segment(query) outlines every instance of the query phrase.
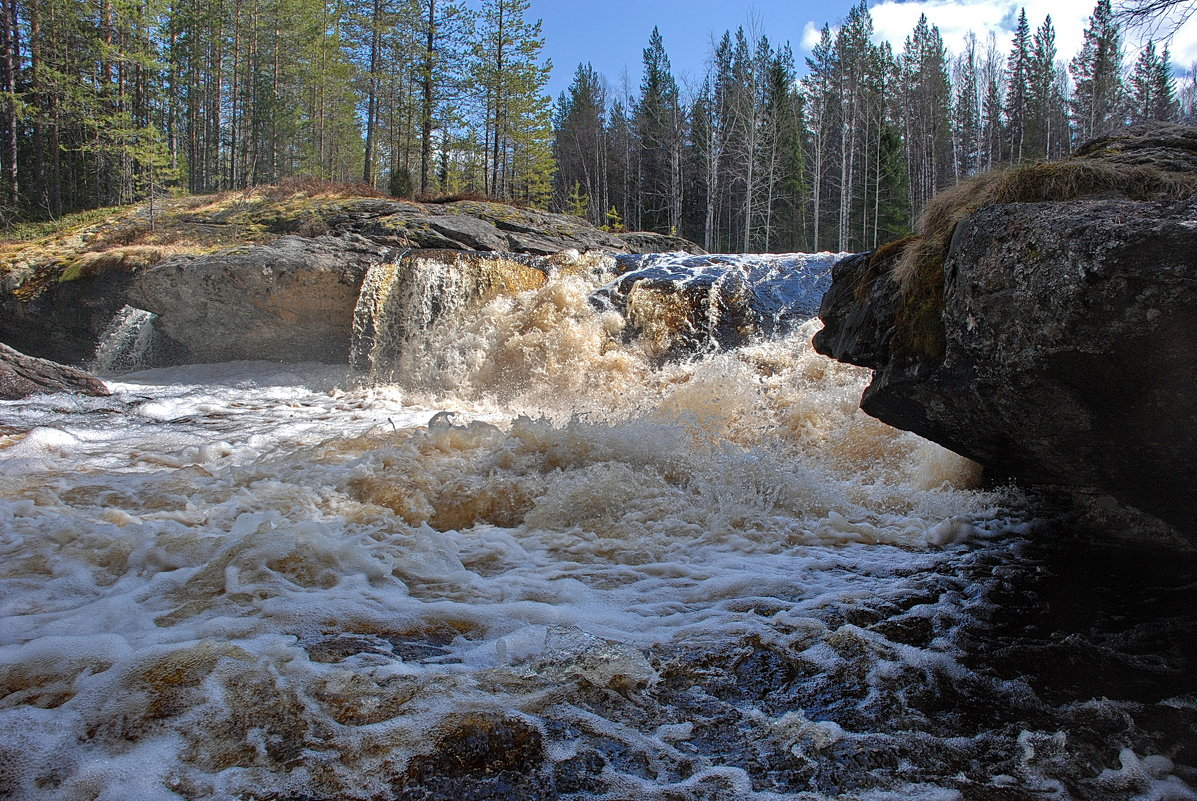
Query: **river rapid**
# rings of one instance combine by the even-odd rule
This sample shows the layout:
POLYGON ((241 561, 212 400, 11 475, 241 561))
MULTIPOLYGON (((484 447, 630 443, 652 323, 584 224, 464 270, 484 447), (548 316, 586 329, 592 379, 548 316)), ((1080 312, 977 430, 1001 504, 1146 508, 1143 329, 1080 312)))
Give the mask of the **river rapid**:
MULTIPOLYGON (((437 311, 390 321, 393 274, 367 278, 370 341, 355 343, 357 367, 239 362, 108 374, 111 398, 44 396, 0 406, 0 798, 21 799, 277 799, 758 800, 1197 799, 1197 692, 1193 682, 1197 563, 1074 542, 1011 488, 981 487, 978 467, 935 445, 866 417, 856 407, 868 373, 814 354, 809 306, 834 257, 822 254, 773 261, 725 258, 707 286, 726 291, 727 274, 757 289, 771 323, 727 337, 686 321, 666 297, 625 298, 602 270, 555 272, 544 286, 457 303, 452 286, 402 306, 437 311), (384 349, 377 333, 403 323, 404 335, 384 349)), ((654 257, 640 266, 684 283, 710 271, 710 263, 654 257)))

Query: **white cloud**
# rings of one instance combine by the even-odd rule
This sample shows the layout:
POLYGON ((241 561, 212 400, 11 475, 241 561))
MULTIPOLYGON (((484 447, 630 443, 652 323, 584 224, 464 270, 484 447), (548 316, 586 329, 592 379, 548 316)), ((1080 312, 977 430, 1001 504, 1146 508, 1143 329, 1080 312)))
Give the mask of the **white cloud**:
POLYGON ((800 45, 804 50, 809 51, 813 49, 818 43, 821 37, 821 26, 812 21, 807 21, 804 27, 800 45))
MULTIPOLYGON (((1020 8, 1025 8, 1033 32, 1050 13, 1056 33, 1058 57, 1067 63, 1080 48, 1086 26, 1096 0, 913 0, 909 3, 898 0, 883 0, 870 8, 876 32, 875 41, 889 41, 898 52, 924 12, 932 24, 938 27, 947 47, 953 54, 962 52, 966 36, 970 31, 976 33, 983 46, 989 32, 996 33, 998 52, 1007 53, 1020 8)), ((1170 47, 1174 64, 1187 70, 1197 59, 1197 14, 1173 36, 1170 47)), ((1132 63, 1146 32, 1131 31, 1125 36, 1128 64, 1132 63)), ((818 24, 809 21, 804 29, 802 43, 807 49, 818 40, 818 24)))

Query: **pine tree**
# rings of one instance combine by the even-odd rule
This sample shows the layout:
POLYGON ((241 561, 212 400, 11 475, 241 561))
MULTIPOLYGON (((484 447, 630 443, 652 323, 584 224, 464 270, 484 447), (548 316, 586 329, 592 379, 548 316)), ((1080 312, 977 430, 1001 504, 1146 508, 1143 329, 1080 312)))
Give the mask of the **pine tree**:
POLYGON ((417 82, 420 101, 417 114, 419 127, 419 193, 427 196, 436 181, 443 188, 449 177, 447 144, 452 138, 449 131, 454 125, 454 112, 459 110, 456 103, 460 98, 467 43, 472 27, 473 19, 467 8, 455 0, 418 0, 419 10, 417 25, 420 41, 420 58, 417 82), (434 151, 434 145, 438 140, 441 145, 439 171, 434 151), (440 137, 433 136, 439 129, 440 137))
POLYGON ((567 199, 566 213, 578 218, 589 219, 590 197, 583 189, 581 183, 576 181, 567 199))
POLYGON ((540 203, 547 199, 549 179, 552 171, 550 105, 544 90, 551 71, 551 64, 541 59, 544 42, 541 21, 526 19, 531 0, 485 0, 474 40, 471 69, 474 86, 484 95, 481 99, 483 139, 483 184, 486 192, 497 197, 518 197, 540 203))

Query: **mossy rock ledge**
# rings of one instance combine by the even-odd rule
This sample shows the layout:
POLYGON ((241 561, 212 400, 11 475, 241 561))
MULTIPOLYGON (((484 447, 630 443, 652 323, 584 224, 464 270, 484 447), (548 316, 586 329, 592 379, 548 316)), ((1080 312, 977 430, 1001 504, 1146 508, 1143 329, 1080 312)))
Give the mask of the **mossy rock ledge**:
POLYGON ((911 243, 850 257, 837 264, 819 314, 826 325, 813 342, 821 353, 875 370, 860 405, 870 415, 935 441, 984 465, 991 475, 1058 490, 1075 504, 1081 522, 1114 535, 1161 538, 1173 545, 1197 548, 1197 263, 1197 127, 1159 125, 1131 129, 1084 145, 1062 168, 1075 169, 1079 160, 1098 160, 1115 169, 1159 170, 1159 191, 1126 191, 1115 185, 1081 187, 1074 197, 1010 199, 963 209, 946 235, 943 259, 913 277, 901 257, 911 243))

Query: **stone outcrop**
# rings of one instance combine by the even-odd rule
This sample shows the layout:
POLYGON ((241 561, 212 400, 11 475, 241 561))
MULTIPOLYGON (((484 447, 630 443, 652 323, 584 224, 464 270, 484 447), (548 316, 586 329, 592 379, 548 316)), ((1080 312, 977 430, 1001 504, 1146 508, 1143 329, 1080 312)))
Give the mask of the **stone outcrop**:
POLYGON ((612 253, 676 250, 703 252, 697 245, 680 238, 648 233, 613 234, 578 218, 490 202, 419 203, 382 198, 280 198, 262 197, 162 212, 153 238, 168 230, 186 241, 222 245, 240 241, 247 244, 205 252, 186 251, 155 264, 113 257, 132 250, 168 253, 169 249, 128 245, 99 252, 105 237, 123 242, 139 234, 128 219, 88 228, 73 251, 69 236, 42 250, 50 260, 39 262, 36 248, 27 248, 14 264, 0 265, 0 339, 26 352, 73 364, 85 364, 94 352, 102 331, 125 304, 159 314, 155 323, 171 361, 249 359, 345 361, 357 293, 368 267, 411 250, 431 249, 543 256, 569 250, 612 253))
POLYGON ((985 465, 994 474, 1086 493, 1104 493, 1166 522, 1197 544, 1197 329, 1197 197, 1183 183, 1197 172, 1197 130, 1174 126, 1128 134, 1086 146, 1080 155, 1117 164, 1160 165, 1179 189, 1136 200, 1120 192, 1046 202, 1004 202, 980 207, 957 222, 942 267, 941 297, 929 298, 899 283, 894 271, 903 247, 850 257, 837 264, 820 313, 826 328, 815 337, 815 349, 837 359, 872 368, 875 376, 862 398, 861 407, 876 418, 927 437, 985 465), (935 332, 910 331, 911 325, 927 325, 927 306, 943 308, 935 332))
POLYGON ((636 245, 621 236, 603 231, 576 217, 480 201, 463 201, 441 204, 422 204, 378 199, 358 202, 346 208, 342 217, 330 220, 335 231, 354 231, 379 242, 405 248, 428 248, 547 255, 571 248, 581 251, 637 252, 636 245))
POLYGON ((63 392, 96 396, 106 396, 111 393, 102 381, 82 371, 47 360, 28 356, 0 343, 0 400, 17 400, 36 394, 63 392))
POLYGON ((365 272, 371 265, 396 257, 395 251, 355 235, 327 236, 312 238, 286 236, 268 245, 241 248, 201 257, 172 259, 138 275, 128 294, 128 304, 158 314, 156 329, 182 347, 181 360, 214 362, 244 359, 344 362, 347 358, 354 309, 365 272))

